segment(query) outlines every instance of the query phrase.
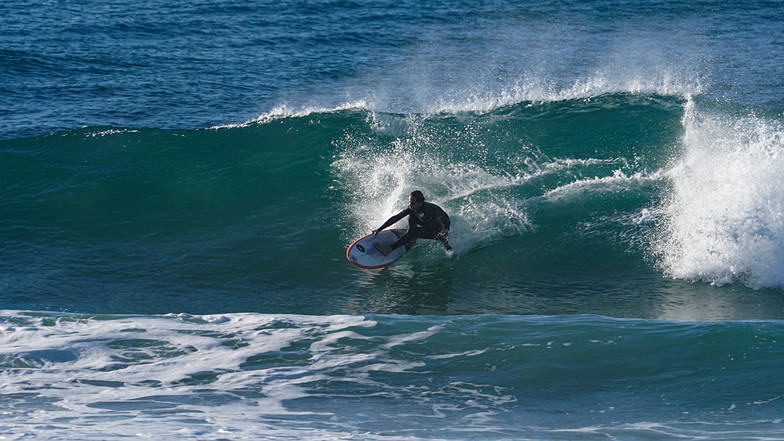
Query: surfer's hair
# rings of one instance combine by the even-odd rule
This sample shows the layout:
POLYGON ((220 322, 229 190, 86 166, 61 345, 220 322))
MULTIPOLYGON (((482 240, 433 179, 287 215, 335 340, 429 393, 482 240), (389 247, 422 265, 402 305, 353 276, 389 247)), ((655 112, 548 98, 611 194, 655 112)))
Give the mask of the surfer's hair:
POLYGON ((424 202, 425 200, 424 196, 422 192, 418 190, 411 192, 410 195, 414 200, 416 202, 424 202))

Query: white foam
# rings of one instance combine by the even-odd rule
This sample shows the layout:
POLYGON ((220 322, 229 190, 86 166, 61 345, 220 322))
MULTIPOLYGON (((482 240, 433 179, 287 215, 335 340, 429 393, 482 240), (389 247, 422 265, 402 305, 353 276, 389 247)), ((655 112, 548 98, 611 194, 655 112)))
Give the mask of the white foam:
POLYGON ((440 325, 431 327, 424 331, 394 336, 389 337, 387 343, 382 346, 383 348, 388 349, 414 341, 423 341, 444 329, 444 326, 440 325))
POLYGON ((614 171, 612 176, 597 177, 579 180, 556 188, 545 193, 544 197, 552 201, 581 196, 586 192, 617 193, 629 191, 632 186, 649 184, 663 178, 663 171, 657 171, 653 173, 638 172, 628 176, 623 170, 618 169, 614 171))
POLYGON ((370 107, 366 100, 359 100, 341 103, 335 106, 319 106, 309 105, 298 107, 291 107, 285 104, 280 105, 248 121, 236 124, 228 124, 215 126, 208 128, 213 130, 222 129, 247 127, 256 124, 262 124, 277 120, 289 118, 307 117, 314 114, 327 113, 333 113, 348 110, 369 110, 370 107))
POLYGON ((591 99, 606 95, 619 94, 645 95, 652 94, 665 96, 688 97, 699 93, 703 89, 698 79, 682 78, 665 70, 652 73, 640 71, 618 70, 613 72, 610 67, 596 72, 591 76, 575 80, 569 85, 556 85, 540 79, 531 80, 527 79, 497 91, 471 92, 467 94, 456 92, 449 98, 440 97, 432 100, 432 104, 421 111, 428 114, 476 112, 483 113, 521 103, 550 103, 566 101, 591 99))
POLYGON ((720 285, 739 280, 751 288, 784 287, 784 129, 781 122, 749 114, 740 116, 700 111, 691 99, 686 105, 683 120, 685 132, 683 139, 684 156, 668 174, 672 182, 672 194, 664 206, 665 219, 657 245, 665 271, 672 277, 693 280, 701 280, 720 285))
MULTIPOLYGON (((295 316, 285 317, 297 326, 272 329, 255 330, 279 319, 273 316, 233 314, 214 317, 206 316, 197 320, 181 320, 182 316, 166 318, 146 317, 130 317, 107 320, 60 318, 52 325, 29 327, 7 327, 3 330, 0 357, 17 360, 20 370, 4 370, 2 374, 5 380, 0 388, 5 393, 19 393, 36 384, 56 383, 70 371, 73 379, 82 382, 80 386, 64 388, 62 393, 55 389, 45 394, 51 398, 59 399, 60 406, 72 409, 85 407, 96 400, 87 392, 94 388, 83 382, 120 381, 122 386, 108 391, 114 401, 127 401, 141 398, 150 394, 150 388, 144 384, 152 379, 169 393, 184 394, 195 388, 183 383, 203 372, 234 372, 253 354, 278 351, 297 341, 311 328, 323 329, 328 339, 336 338, 331 331, 352 326, 373 326, 361 317, 306 318, 295 316)), ((228 381, 238 388, 237 378, 219 376, 216 382, 228 381)))
MULTIPOLYGON (((346 337, 357 338, 348 328, 361 329, 375 326, 375 322, 361 317, 337 316, 319 317, 230 314, 211 316, 172 315, 165 317, 120 316, 97 318, 73 316, 51 316, 1 311, 5 319, 0 322, 0 394, 10 400, 6 405, 15 410, 5 416, 0 435, 12 434, 11 440, 22 434, 39 439, 58 439, 57 427, 63 424, 79 432, 81 439, 102 439, 132 436, 158 438, 177 429, 180 436, 207 438, 229 433, 261 439, 274 439, 289 431, 285 425, 265 426, 263 418, 292 417, 319 413, 289 408, 287 403, 308 396, 307 386, 324 379, 322 372, 341 367, 340 345, 335 342, 346 337), (276 364, 247 368, 242 366, 261 354, 274 354, 301 341, 311 342, 313 355, 330 361, 322 364, 315 356, 310 366, 276 364)), ((330 430, 309 432, 296 428, 287 434, 323 439, 330 430)), ((373 369, 384 370, 384 366, 399 372, 401 368, 379 356, 380 363, 373 369)), ((349 438, 345 433, 335 432, 333 439, 349 438)))
MULTIPOLYGON (((439 323, 423 329, 416 324, 375 330, 376 322, 363 317, 244 314, 92 317, 0 311, 0 394, 5 400, 0 406, 3 417, 0 438, 66 439, 62 427, 86 440, 131 437, 153 438, 178 437, 198 439, 402 439, 374 433, 358 435, 357 429, 381 422, 373 411, 363 414, 360 402, 397 403, 401 398, 416 406, 446 408, 453 399, 462 418, 479 418, 515 399, 501 388, 464 382, 433 387, 406 383, 400 373, 416 379, 425 374, 427 355, 417 356, 424 342, 446 331, 439 323), (347 407, 330 404, 331 400, 349 400, 350 414, 340 414, 347 407)), ((460 357, 452 349, 443 354, 425 349, 434 359, 460 357)))

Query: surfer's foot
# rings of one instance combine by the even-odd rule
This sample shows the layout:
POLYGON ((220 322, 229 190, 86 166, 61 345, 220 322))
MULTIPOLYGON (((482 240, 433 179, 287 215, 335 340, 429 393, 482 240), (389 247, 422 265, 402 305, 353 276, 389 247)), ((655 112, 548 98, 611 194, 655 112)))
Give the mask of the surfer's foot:
POLYGON ((375 242, 377 243, 374 243, 374 247, 385 256, 387 256, 391 253, 392 249, 391 246, 387 245, 382 245, 378 242, 375 242))

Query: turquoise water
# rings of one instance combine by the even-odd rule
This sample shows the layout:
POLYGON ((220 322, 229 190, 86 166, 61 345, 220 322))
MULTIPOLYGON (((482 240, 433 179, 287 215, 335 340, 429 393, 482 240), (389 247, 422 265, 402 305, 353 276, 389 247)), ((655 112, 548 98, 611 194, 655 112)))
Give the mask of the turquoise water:
POLYGON ((0 5, 0 383, 0 438, 91 439, 168 436, 189 439, 773 439, 783 437, 781 363, 784 310, 784 81, 784 11, 779 3, 753 2, 736 9, 719 2, 296 2, 56 2, 31 4, 15 0, 0 5), (345 259, 345 248, 405 206, 408 193, 418 188, 452 217, 450 241, 462 258, 449 258, 438 243, 423 242, 392 266, 377 272, 356 268, 345 259))

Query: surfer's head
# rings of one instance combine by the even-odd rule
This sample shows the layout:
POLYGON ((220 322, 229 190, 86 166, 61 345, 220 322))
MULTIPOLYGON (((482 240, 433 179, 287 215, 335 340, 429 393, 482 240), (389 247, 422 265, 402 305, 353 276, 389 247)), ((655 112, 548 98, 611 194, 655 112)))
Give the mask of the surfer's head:
POLYGON ((410 193, 409 200, 409 208, 415 211, 421 208, 424 203, 425 199, 423 193, 417 190, 410 193))

